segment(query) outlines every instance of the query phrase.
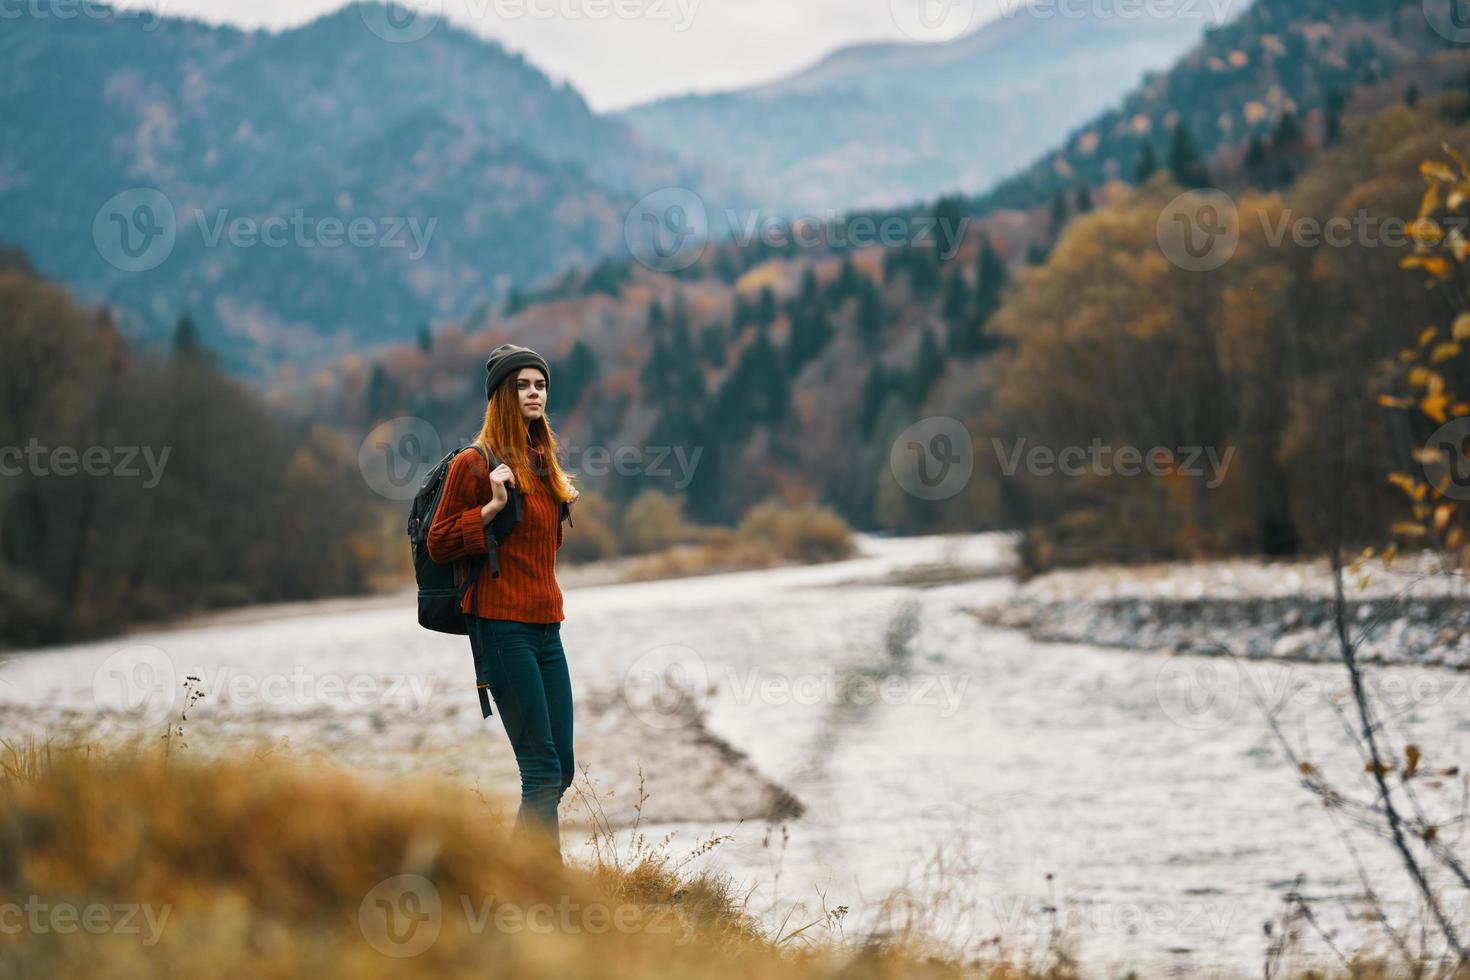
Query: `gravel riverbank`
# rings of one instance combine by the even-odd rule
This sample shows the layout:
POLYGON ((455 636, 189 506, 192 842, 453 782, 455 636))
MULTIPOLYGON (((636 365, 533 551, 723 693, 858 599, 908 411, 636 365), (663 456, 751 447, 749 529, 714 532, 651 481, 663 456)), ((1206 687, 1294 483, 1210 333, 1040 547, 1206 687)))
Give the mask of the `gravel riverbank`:
MULTIPOLYGON (((1101 566, 1053 571, 1030 580, 1005 597, 970 609, 985 624, 1023 630, 1034 639, 1051 642, 1073 642, 1128 649, 1312 662, 1337 660, 1332 578, 1327 559, 1274 562, 1257 559, 1236 559, 1202 563, 1163 563, 1141 566, 1101 566)), ((1375 560, 1344 580, 1348 622, 1364 663, 1437 666, 1470 671, 1470 591, 1463 577, 1437 570, 1426 560, 1401 560, 1389 568, 1375 560)))

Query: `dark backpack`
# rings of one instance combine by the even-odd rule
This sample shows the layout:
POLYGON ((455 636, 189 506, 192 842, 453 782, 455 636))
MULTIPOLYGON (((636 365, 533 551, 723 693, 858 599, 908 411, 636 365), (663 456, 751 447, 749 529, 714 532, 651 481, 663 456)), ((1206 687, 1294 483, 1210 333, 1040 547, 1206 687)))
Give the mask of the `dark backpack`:
POLYGON ((470 448, 480 453, 488 469, 493 469, 491 461, 478 446, 458 448, 449 453, 427 474, 414 497, 407 526, 418 591, 418 619, 421 626, 434 631, 463 635, 467 634, 467 625, 461 609, 466 591, 477 584, 487 557, 490 561, 494 578, 500 576, 496 550, 497 540, 503 540, 520 518, 520 502, 512 492, 506 506, 492 521, 486 532, 488 555, 470 558, 466 577, 459 583, 454 562, 438 563, 429 557, 427 545, 428 532, 435 518, 451 465, 459 454, 470 448))
MULTIPOLYGON (((465 635, 468 629, 462 609, 465 592, 477 584, 488 557, 493 577, 498 578, 500 574, 496 543, 504 541, 521 519, 524 505, 520 491, 513 486, 507 486, 507 504, 491 521, 486 530, 487 555, 471 557, 465 579, 457 581, 455 562, 437 563, 429 557, 427 547, 428 532, 435 518, 449 470, 455 458, 467 449, 474 449, 480 453, 488 470, 493 470, 501 461, 487 456, 477 444, 449 452, 425 477, 413 500, 407 527, 418 590, 418 616, 420 625, 434 631, 465 635)), ((569 504, 562 502, 561 517, 571 525, 569 504)))

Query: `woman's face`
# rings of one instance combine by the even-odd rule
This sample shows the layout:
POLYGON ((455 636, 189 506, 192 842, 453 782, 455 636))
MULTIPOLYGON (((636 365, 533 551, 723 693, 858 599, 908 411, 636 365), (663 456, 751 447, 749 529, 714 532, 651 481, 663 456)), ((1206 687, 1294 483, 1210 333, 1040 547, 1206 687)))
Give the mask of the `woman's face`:
POLYGON ((512 383, 516 392, 519 405, 523 418, 528 424, 544 416, 547 393, 547 383, 544 375, 539 368, 527 367, 520 370, 512 383))

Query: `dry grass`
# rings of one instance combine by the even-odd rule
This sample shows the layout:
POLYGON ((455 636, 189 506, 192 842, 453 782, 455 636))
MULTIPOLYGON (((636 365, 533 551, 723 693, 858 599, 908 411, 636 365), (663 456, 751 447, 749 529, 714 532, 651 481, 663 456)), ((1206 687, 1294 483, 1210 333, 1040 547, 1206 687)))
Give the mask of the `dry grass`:
MULTIPOLYGON (((761 926, 730 879, 716 871, 691 872, 692 863, 724 842, 713 836, 679 857, 638 831, 615 836, 589 781, 581 786, 580 801, 590 811, 594 859, 586 866, 559 867, 511 841, 502 814, 457 786, 425 779, 388 789, 268 756, 214 766, 182 752, 122 755, 79 746, 0 743, 0 951, 0 976, 165 977, 432 977, 597 978, 937 978, 966 976, 997 980, 1071 980, 1085 975, 1062 936, 1031 954, 960 960, 917 930, 849 939, 841 933, 842 907, 771 932, 761 926)), ((1357 961, 1330 973, 1285 970, 1273 976, 1385 979, 1411 975, 1378 962, 1357 961)))
POLYGON ((772 500, 751 507, 737 529, 708 528, 698 543, 680 545, 630 561, 625 573, 627 580, 650 580, 764 568, 787 564, 828 562, 845 559, 857 554, 852 528, 833 510, 816 504, 789 506, 772 500))
POLYGON ((0 759, 0 896, 25 908, 21 930, 0 929, 0 976, 220 977, 243 976, 483 976, 489 968, 502 977, 940 977, 961 975, 960 966, 888 945, 848 944, 809 929, 798 943, 765 934, 726 880, 714 873, 684 874, 686 862, 643 840, 619 845, 609 837, 594 866, 561 868, 512 843, 500 818, 461 789, 426 780, 383 791, 338 772, 318 772, 266 757, 215 767, 181 757, 108 755, 87 749, 6 745, 0 759), (402 913, 397 937, 384 932, 383 905, 402 913), (422 928, 436 930, 426 949, 410 949, 422 928), (108 924, 93 931, 76 926, 90 913, 108 924), (76 909, 68 930, 57 910, 76 909))

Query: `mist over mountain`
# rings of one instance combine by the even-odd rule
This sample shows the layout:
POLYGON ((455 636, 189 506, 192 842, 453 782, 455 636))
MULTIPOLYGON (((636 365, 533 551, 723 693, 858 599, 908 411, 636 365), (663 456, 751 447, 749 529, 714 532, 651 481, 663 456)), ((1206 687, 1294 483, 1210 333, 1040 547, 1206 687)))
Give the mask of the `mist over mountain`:
POLYGON ((1210 4, 1183 4, 1166 16, 1113 13, 1113 3, 1024 6, 948 43, 881 43, 844 47, 803 72, 770 84, 734 92, 664 99, 618 114, 648 139, 687 159, 738 170, 771 209, 812 213, 827 209, 898 205, 952 191, 978 193, 1055 145, 1073 127, 1114 102, 1139 82, 1146 70, 1167 67, 1197 42, 1209 24, 1210 4))

